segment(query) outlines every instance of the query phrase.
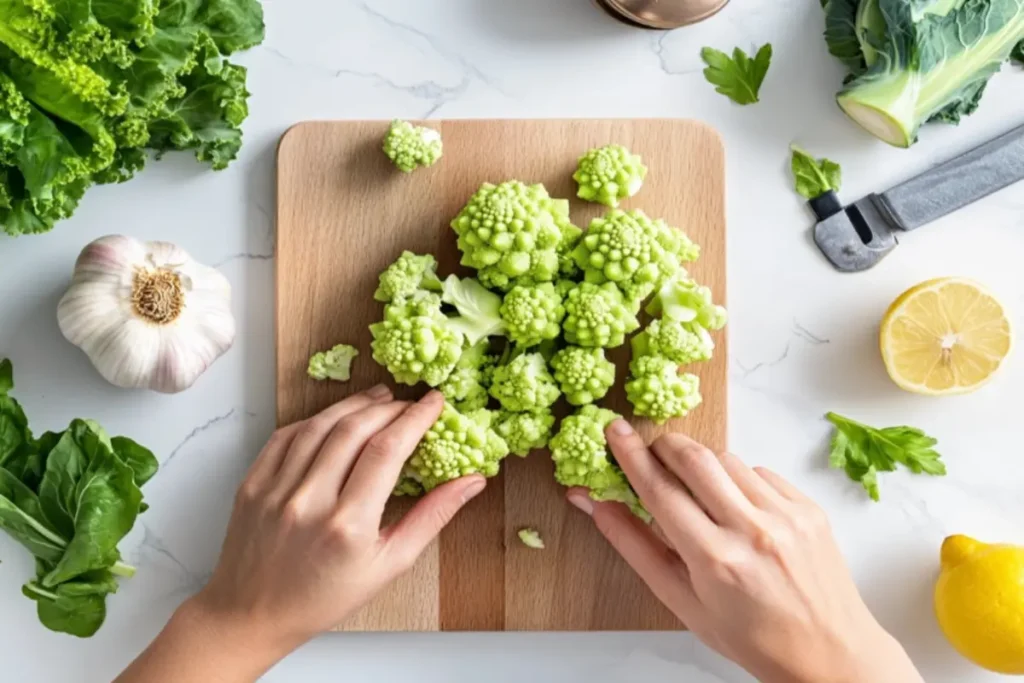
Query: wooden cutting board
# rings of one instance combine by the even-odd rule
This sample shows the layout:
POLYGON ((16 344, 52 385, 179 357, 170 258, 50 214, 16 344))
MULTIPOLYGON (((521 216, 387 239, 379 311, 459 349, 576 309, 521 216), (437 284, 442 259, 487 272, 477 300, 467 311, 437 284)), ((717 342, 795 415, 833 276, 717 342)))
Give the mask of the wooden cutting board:
MULTIPOLYGON (((443 133, 445 156, 437 166, 408 175, 395 171, 379 148, 388 122, 310 122, 295 126, 282 137, 278 153, 277 318, 277 418, 280 425, 303 419, 350 394, 391 378, 371 357, 369 325, 382 317, 382 305, 372 299, 378 276, 404 249, 437 255, 442 275, 459 270, 455 237, 448 224, 481 183, 513 179, 544 183, 554 197, 575 197, 572 175, 578 157, 591 147, 620 142, 640 154, 651 170, 643 190, 623 207, 637 207, 686 231, 704 250, 692 273, 725 304, 726 264, 724 198, 724 151, 719 136, 703 123, 675 120, 429 121, 443 133), (309 355, 343 341, 360 348, 351 383, 318 383, 304 376, 309 355)), ((526 459, 507 458, 500 476, 454 520, 411 572, 341 628, 348 630, 390 631, 593 630, 664 630, 682 627, 616 555, 586 517, 566 503, 547 452, 536 452, 526 459), (525 548, 515 535, 522 527, 538 528, 548 547, 543 552, 525 548)), ((704 404, 688 418, 657 428, 643 419, 635 422, 647 439, 670 430, 682 430, 717 450, 726 448, 727 354, 725 334, 718 334, 714 360, 695 369, 702 381, 704 404)), ((629 415, 622 385, 628 360, 627 346, 610 355, 620 368, 620 382, 604 404, 629 415)), ((573 221, 584 228, 603 208, 573 200, 573 221)), ((411 501, 397 500, 387 514, 394 520, 411 501)), ((419 397, 424 387, 396 389, 398 397, 419 397)))

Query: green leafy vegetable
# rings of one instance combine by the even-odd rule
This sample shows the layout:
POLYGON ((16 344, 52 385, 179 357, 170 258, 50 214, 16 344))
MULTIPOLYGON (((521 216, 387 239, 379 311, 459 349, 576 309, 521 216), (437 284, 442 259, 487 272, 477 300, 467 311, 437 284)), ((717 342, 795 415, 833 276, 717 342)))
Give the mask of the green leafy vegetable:
POLYGON ((791 169, 795 179, 795 188, 799 194, 808 199, 814 199, 830 191, 837 191, 841 188, 842 178, 841 167, 837 163, 825 158, 817 159, 809 153, 796 145, 792 145, 791 169))
POLYGON ((724 52, 708 47, 702 48, 701 55, 704 62, 708 65, 704 72, 706 80, 716 86, 716 91, 728 97, 738 104, 745 105, 759 102, 759 91, 769 69, 772 57, 772 44, 766 44, 759 49, 752 59, 740 48, 735 48, 731 58, 724 52))
POLYGON ((830 466, 837 469, 843 469, 852 480, 861 483, 871 498, 876 501, 880 499, 877 478, 879 472, 894 471, 899 464, 915 473, 923 473, 936 476, 945 476, 946 469, 938 452, 934 450, 937 440, 928 436, 921 430, 905 426, 877 429, 833 413, 829 413, 825 416, 835 426, 830 455, 830 466))

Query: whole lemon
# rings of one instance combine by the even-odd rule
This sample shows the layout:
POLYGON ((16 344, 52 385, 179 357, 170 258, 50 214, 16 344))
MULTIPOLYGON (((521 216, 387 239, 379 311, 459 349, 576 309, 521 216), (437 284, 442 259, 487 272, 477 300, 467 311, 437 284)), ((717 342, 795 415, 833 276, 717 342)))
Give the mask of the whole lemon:
POLYGON ((1024 547, 999 544, 986 544, 962 534, 946 538, 941 549, 941 573, 935 588, 934 601, 936 615, 940 626, 949 641, 963 656, 982 667, 1003 674, 1024 674, 1024 547))

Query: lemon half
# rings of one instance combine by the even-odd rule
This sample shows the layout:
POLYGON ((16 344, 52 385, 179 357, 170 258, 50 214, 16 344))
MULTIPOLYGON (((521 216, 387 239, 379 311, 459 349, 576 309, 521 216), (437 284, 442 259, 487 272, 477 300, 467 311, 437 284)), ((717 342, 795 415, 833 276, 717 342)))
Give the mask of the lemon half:
POLYGON ((935 396, 968 393, 985 384, 1001 366, 1012 350, 1013 336, 1011 325, 1002 304, 980 284, 964 278, 942 278, 921 283, 902 294, 890 307, 882 322, 880 337, 881 352, 889 375, 897 385, 910 392, 935 396))

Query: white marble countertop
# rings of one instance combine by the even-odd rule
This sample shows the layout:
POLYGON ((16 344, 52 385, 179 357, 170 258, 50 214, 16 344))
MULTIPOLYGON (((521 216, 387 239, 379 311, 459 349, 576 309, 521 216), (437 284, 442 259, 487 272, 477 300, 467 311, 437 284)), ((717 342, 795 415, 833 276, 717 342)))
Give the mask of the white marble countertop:
MULTIPOLYGON (((912 151, 891 150, 845 120, 831 99, 844 73, 825 51, 821 10, 813 0, 744 0, 704 24, 671 33, 651 33, 613 23, 585 0, 265 0, 268 34, 265 44, 244 55, 253 94, 242 157, 226 172, 212 173, 184 155, 167 157, 126 185, 91 189, 75 216, 44 236, 0 240, 0 354, 14 360, 18 393, 37 430, 63 427, 73 417, 95 417, 112 432, 133 436, 161 455, 162 471, 146 488, 151 510, 121 546, 140 571, 110 601, 109 620, 97 636, 84 642, 45 631, 18 589, 32 570, 27 553, 0 537, 0 640, 6 653, 5 681, 107 681, 152 639, 178 602, 201 585, 216 560, 234 489, 274 423, 273 326, 274 144, 287 127, 300 120, 321 118, 594 117, 690 117, 708 121, 722 131, 728 154, 731 446, 738 454, 784 473, 826 507, 861 589, 878 617, 905 645, 930 683, 981 683, 998 680, 961 660, 944 641, 932 616, 930 596, 942 537, 953 532, 1009 542, 1024 543, 1024 459, 1017 430, 1024 398, 1024 355, 1018 353, 990 386, 967 398, 929 399, 904 394, 887 379, 876 346, 877 325, 889 302, 905 288, 927 278, 955 273, 979 278, 1001 295, 1024 330, 1024 183, 1009 189, 913 235, 873 272, 844 276, 831 270, 807 237, 812 219, 790 187, 787 146, 793 140, 843 163, 848 200, 878 190, 1021 123, 1019 99, 1024 73, 1008 68, 992 82, 980 111, 958 128, 929 127, 912 151), (202 261, 219 266, 233 284, 240 332, 235 348, 187 393, 172 397, 116 390, 103 383, 83 355, 63 341, 53 315, 77 253, 87 242, 109 232, 177 242, 202 261), (878 424, 912 423, 937 436, 950 471, 944 479, 889 473, 882 478, 882 502, 874 505, 842 473, 827 470, 828 409, 878 424), (700 74, 699 48, 759 44, 772 41, 776 56, 759 105, 742 108, 715 94, 700 74)), ((267 674, 268 681, 563 681, 747 681, 748 677, 685 634, 447 635, 324 635, 267 674)))

